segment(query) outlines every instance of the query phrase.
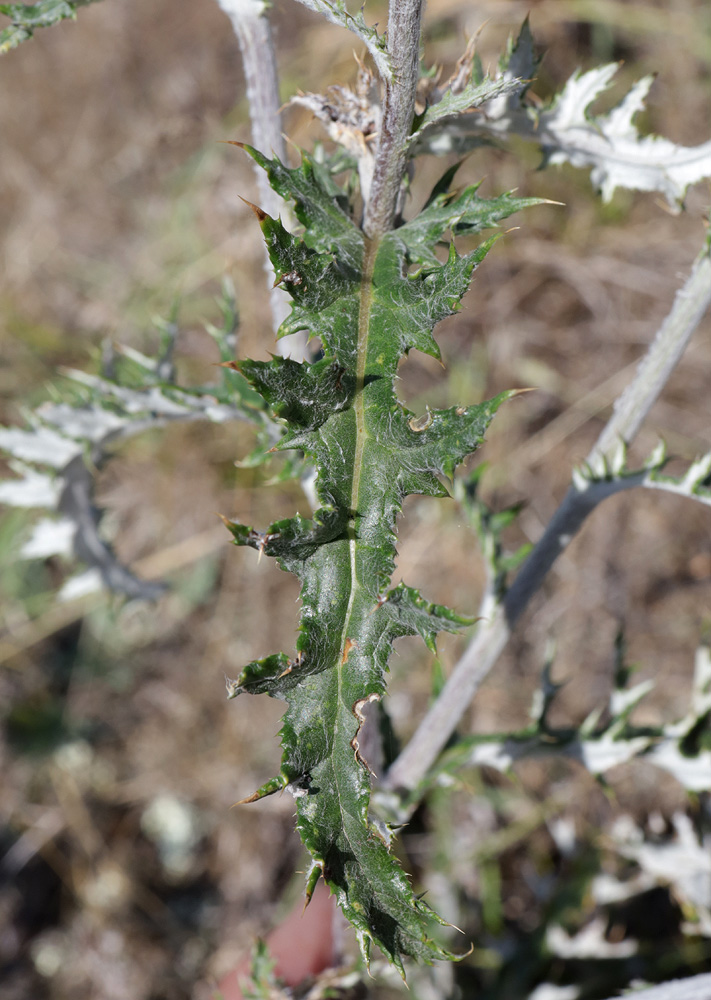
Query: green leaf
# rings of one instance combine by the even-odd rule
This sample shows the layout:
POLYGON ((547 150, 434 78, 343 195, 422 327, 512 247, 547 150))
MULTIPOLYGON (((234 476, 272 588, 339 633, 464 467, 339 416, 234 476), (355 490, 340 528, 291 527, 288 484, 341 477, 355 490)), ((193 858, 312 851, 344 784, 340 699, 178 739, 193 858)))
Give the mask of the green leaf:
POLYGON ((293 170, 247 147, 279 193, 294 201, 304 238, 293 237, 279 222, 256 210, 278 282, 290 293, 293 307, 279 334, 305 329, 322 340, 324 357, 312 365, 274 357, 270 362, 240 361, 235 366, 285 426, 277 450, 300 449, 317 470, 316 491, 320 506, 311 519, 297 516, 271 524, 264 532, 228 521, 235 542, 272 557, 301 580, 301 620, 295 654, 278 653, 250 663, 228 687, 230 695, 265 692, 287 702, 281 732, 283 752, 281 773, 253 794, 252 800, 286 787, 296 798, 298 830, 313 859, 306 886, 309 896, 319 875, 325 878, 353 926, 366 960, 373 941, 402 973, 406 955, 428 961, 449 956, 430 931, 434 914, 415 894, 390 849, 391 832, 369 814, 371 772, 358 747, 366 704, 383 698, 391 646, 397 637, 419 634, 432 650, 438 632, 463 629, 473 621, 426 599, 402 582, 394 587, 396 520, 406 495, 448 496, 443 479, 452 475, 457 464, 478 448, 497 409, 510 392, 474 406, 432 410, 418 418, 396 398, 394 383, 401 358, 414 348, 439 357, 432 331, 437 322, 458 309, 473 272, 494 241, 461 255, 452 242, 443 262, 433 252, 447 231, 470 233, 491 226, 532 201, 508 196, 486 203, 472 187, 457 195, 439 188, 421 216, 375 242, 368 241, 347 214, 347 201, 329 174, 307 157, 293 170))
POLYGON ((428 108, 409 137, 408 147, 415 145, 426 133, 439 128, 444 121, 464 112, 477 107, 497 97, 520 92, 523 82, 518 79, 506 79, 492 80, 487 78, 480 82, 473 80, 462 89, 458 91, 447 90, 437 103, 428 108))
POLYGON ((67 18, 75 18, 75 5, 65 0, 44 0, 33 5, 28 5, 23 3, 7 4, 0 4, 0 13, 10 18, 14 24, 23 26, 28 28, 45 27, 67 18))
MULTIPOLYGON (((526 198, 517 198, 508 193, 493 199, 481 199, 477 193, 479 185, 468 186, 458 194, 441 189, 441 181, 434 189, 426 206, 415 219, 401 227, 398 232, 407 243, 410 260, 437 265, 437 258, 431 249, 449 229, 455 236, 474 234, 497 226, 500 221, 525 208, 544 203, 546 199, 526 198)), ((452 176, 454 167, 447 172, 442 180, 452 176)))
MULTIPOLYGON (((535 53, 534 42, 530 29, 529 17, 524 18, 518 37, 509 36, 506 49, 499 62, 499 72, 502 78, 508 80, 518 79, 521 83, 526 84, 534 79, 542 58, 535 53)), ((525 95, 528 86, 523 86, 518 89, 518 100, 525 95)))
POLYGON ((9 18, 13 24, 0 33, 0 54, 3 54, 32 37, 35 29, 50 26, 67 19, 76 19, 76 9, 98 0, 41 0, 33 5, 21 3, 0 4, 0 13, 9 18))
POLYGON ((3 29, 0 33, 0 54, 4 54, 32 37, 32 32, 25 28, 13 26, 3 29))

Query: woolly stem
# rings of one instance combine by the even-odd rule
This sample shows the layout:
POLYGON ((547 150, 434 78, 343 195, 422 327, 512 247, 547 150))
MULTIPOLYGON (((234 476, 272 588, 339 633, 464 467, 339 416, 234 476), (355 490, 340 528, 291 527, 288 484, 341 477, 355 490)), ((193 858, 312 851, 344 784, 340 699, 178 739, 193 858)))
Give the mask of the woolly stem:
POLYGON ((369 238, 377 238, 393 228, 401 186, 407 164, 406 143, 411 131, 415 108, 415 97, 419 74, 419 44, 424 0, 391 0, 388 24, 388 52, 392 66, 392 80, 384 80, 384 97, 381 127, 376 154, 370 196, 365 210, 363 228, 369 238))
MULTIPOLYGON (((219 5, 229 18, 237 37, 242 57, 251 125, 252 144, 267 156, 276 155, 282 162, 286 162, 286 147, 281 125, 278 75, 271 27, 267 16, 268 4, 262 0, 218 0, 219 5)), ((254 165, 259 192, 260 206, 272 217, 280 216, 289 229, 290 213, 282 200, 270 186, 263 170, 254 165)), ((273 328, 276 333, 291 308, 288 297, 281 287, 271 287, 269 293, 273 328)), ((293 335, 278 342, 278 353, 296 360, 302 360, 305 343, 302 335, 293 335)), ((272 270, 268 255, 264 247, 264 265, 271 286, 272 270)))

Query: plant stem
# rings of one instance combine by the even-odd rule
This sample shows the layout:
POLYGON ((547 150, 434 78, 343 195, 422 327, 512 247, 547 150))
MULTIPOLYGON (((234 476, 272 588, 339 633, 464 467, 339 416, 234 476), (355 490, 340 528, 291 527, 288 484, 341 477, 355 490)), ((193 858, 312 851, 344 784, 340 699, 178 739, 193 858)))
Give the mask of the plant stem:
MULTIPOLYGON (((487 619, 481 621, 470 644, 457 664, 436 702, 424 718, 410 742, 391 767, 383 783, 387 790, 411 790, 419 784, 455 730, 481 684, 505 647, 516 623, 559 555, 567 546, 595 507, 611 493, 642 484, 640 478, 632 477, 628 480, 592 483, 584 490, 571 485, 544 533, 507 592, 504 599, 487 619)), ((711 247, 708 240, 686 283, 677 294, 671 310, 651 344, 632 381, 615 403, 612 415, 587 459, 587 464, 597 471, 622 440, 626 444, 632 440, 672 373, 701 318, 711 303, 711 247)))
MULTIPOLYGON (((286 158, 286 148, 281 126, 278 75, 270 23, 267 16, 268 4, 262 0, 218 0, 219 5, 229 17, 238 40, 242 57, 250 116, 252 140, 253 145, 267 156, 274 154, 284 162, 286 158)), ((265 172, 255 165, 255 172, 258 184, 261 207, 271 215, 278 215, 283 202, 269 184, 265 172)))
MULTIPOLYGON (((267 15, 268 5, 264 0, 217 0, 220 6, 230 19, 241 50, 250 116, 252 144, 267 156, 276 155, 281 162, 286 162, 286 146, 281 125, 278 75, 271 28, 267 15)), ((286 227, 290 229, 290 213, 282 200, 269 184, 265 172, 255 165, 255 171, 259 192, 260 206, 272 217, 281 216, 286 227)), ((282 287, 271 287, 269 294, 273 328, 275 333, 289 312, 289 299, 282 287)), ((305 344, 304 336, 297 334, 279 341, 277 353, 302 361, 305 344)), ((264 246, 264 265, 271 286, 272 270, 267 251, 264 246)))
POLYGON ((711 248, 708 240, 687 281, 677 294, 671 311, 658 331, 639 367, 636 376, 613 405, 613 414, 600 435, 587 460, 593 466, 600 458, 609 456, 619 441, 630 442, 636 435, 649 411, 661 392, 681 357, 692 334, 711 302, 711 248))
POLYGON ((393 228, 401 185, 407 165, 406 141, 410 134, 415 110, 415 97, 419 74, 419 44, 424 0, 390 0, 388 30, 388 49, 393 71, 392 81, 383 81, 385 89, 381 127, 376 154, 370 197, 365 210, 363 228, 368 237, 377 238, 393 228))

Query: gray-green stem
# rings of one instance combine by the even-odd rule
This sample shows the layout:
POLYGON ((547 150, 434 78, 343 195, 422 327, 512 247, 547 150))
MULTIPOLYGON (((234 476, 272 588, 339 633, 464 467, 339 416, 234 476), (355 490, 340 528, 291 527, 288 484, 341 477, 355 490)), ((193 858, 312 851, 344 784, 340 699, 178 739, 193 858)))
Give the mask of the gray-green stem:
MULTIPOLYGON (((586 490, 571 486, 544 533, 509 589, 502 603, 492 606, 489 599, 487 613, 436 702, 425 717, 407 746, 391 767, 383 783, 385 789, 410 791, 415 788, 431 767, 463 717, 478 689, 505 647, 516 623, 558 557, 567 546, 595 507, 606 497, 623 489, 642 484, 638 477, 627 480, 590 484, 586 490)), ((612 415, 587 459, 587 464, 596 469, 610 456, 620 441, 626 444, 633 439, 673 371, 699 322, 711 303, 711 246, 708 240, 686 283, 677 294, 672 309, 656 335, 630 384, 615 403, 612 415)))

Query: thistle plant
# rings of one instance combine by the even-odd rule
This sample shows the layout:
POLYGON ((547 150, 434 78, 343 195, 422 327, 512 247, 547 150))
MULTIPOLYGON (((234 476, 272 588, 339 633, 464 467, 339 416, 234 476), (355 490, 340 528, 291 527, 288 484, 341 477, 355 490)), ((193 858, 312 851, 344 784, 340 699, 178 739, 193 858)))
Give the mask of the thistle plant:
MULTIPOLYGON (((429 934, 433 912, 417 898, 389 849, 393 831, 370 810, 370 770, 358 744, 366 705, 384 697, 388 657, 395 638, 418 633, 433 651, 438 631, 454 631, 473 622, 432 603, 404 583, 391 586, 396 557, 395 520, 408 493, 443 497, 458 465, 478 447, 499 406, 515 392, 506 393, 479 405, 411 414, 396 397, 394 383, 400 359, 414 348, 439 358, 432 332, 436 323, 457 309, 475 270, 497 238, 491 237, 469 253, 459 254, 455 239, 495 226, 511 214, 537 202, 504 194, 493 200, 480 199, 475 187, 453 190, 454 170, 446 172, 419 214, 408 220, 400 216, 401 190, 409 157, 419 149, 449 148, 462 112, 491 107, 491 117, 516 119, 535 61, 527 25, 504 57, 494 80, 484 76, 471 50, 464 59, 467 73, 452 79, 429 109, 415 115, 420 3, 392 4, 386 45, 341 5, 313 4, 352 29, 365 41, 381 74, 383 103, 372 115, 380 135, 373 163, 364 151, 358 162, 364 204, 361 217, 325 168, 303 153, 301 165, 292 169, 250 147, 245 147, 279 194, 292 205, 304 232, 299 237, 254 205, 278 284, 289 293, 293 308, 278 330, 281 337, 304 330, 321 341, 324 356, 314 363, 277 358, 270 362, 239 361, 233 364, 285 425, 278 449, 300 449, 317 468, 317 508, 312 519, 292 518, 260 529, 229 523, 235 541, 272 557, 301 580, 301 622, 295 655, 274 654, 248 665, 228 687, 229 696, 265 692, 285 701, 282 771, 244 801, 253 801, 286 787, 295 797, 299 833, 312 858, 307 877, 307 899, 322 876, 353 926, 366 961, 373 941, 402 973, 405 955, 430 961, 448 954, 429 934)), ((300 100, 331 124, 333 135, 347 145, 361 124, 314 94, 300 100)), ((567 101, 569 119, 573 108, 585 110, 602 85, 598 81, 567 101)), ((630 129, 634 96, 616 118, 619 133, 630 129)), ((386 781, 391 788, 409 787, 396 776, 408 761, 407 750, 386 781)), ((620 172, 605 176, 608 195, 621 180, 620 172)), ((437 737, 441 748, 454 727, 444 726, 437 737)), ((361 72, 361 95, 372 89, 361 72)))
MULTIPOLYGON (((91 396, 38 411, 28 431, 0 431, 0 445, 13 455, 19 478, 0 487, 0 498, 17 505, 60 506, 77 556, 103 570, 103 582, 133 596, 152 597, 103 550, 97 558, 95 523, 59 502, 81 478, 85 510, 90 499, 87 472, 109 441, 153 419, 248 419, 260 428, 259 460, 283 451, 315 471, 314 511, 254 527, 224 519, 235 543, 272 558, 300 580, 301 617, 294 652, 274 652, 245 666, 227 685, 229 697, 264 693, 284 701, 281 771, 243 802, 286 790, 295 798, 298 830, 310 857, 306 880, 306 900, 323 877, 352 926, 366 962, 374 943, 404 977, 406 958, 430 961, 452 957, 434 930, 440 918, 415 891, 391 849, 395 826, 406 821, 427 791, 464 768, 486 763, 506 771, 521 756, 560 754, 579 758, 594 775, 642 753, 694 792, 711 790, 711 766, 705 733, 710 715, 708 655, 698 654, 692 709, 682 722, 652 730, 631 726, 629 714, 648 688, 627 689, 622 669, 605 723, 595 713, 580 728, 555 729, 546 718, 556 690, 546 673, 530 726, 518 732, 460 739, 443 753, 463 714, 549 569, 594 508, 613 493, 632 488, 662 489, 710 505, 711 460, 705 455, 677 479, 663 474, 667 454, 661 445, 641 468, 628 468, 626 451, 711 300, 711 249, 706 240, 695 267, 586 462, 573 473, 569 492, 535 548, 506 554, 501 535, 518 510, 492 512, 479 497, 479 472, 457 478, 457 468, 478 449, 497 410, 521 390, 512 389, 483 402, 412 412, 395 395, 398 365, 414 348, 437 359, 436 323, 455 312, 510 215, 545 202, 504 191, 486 200, 475 186, 456 187, 457 166, 446 169, 418 214, 411 211, 407 196, 417 154, 467 153, 484 142, 520 137, 539 145, 546 161, 590 168, 593 182, 609 200, 617 187, 660 192, 676 208, 690 184, 711 176, 711 143, 687 150, 660 138, 639 136, 634 121, 652 81, 640 80, 611 112, 595 116, 590 105, 613 79, 613 65, 574 75, 557 97, 540 107, 526 98, 539 65, 527 22, 488 76, 471 43, 444 85, 419 70, 422 0, 391 0, 387 34, 380 34, 341 0, 302 0, 303 4, 356 35, 366 50, 355 87, 296 97, 322 121, 336 146, 330 153, 300 153, 298 165, 289 165, 278 123, 278 92, 265 4, 258 0, 219 0, 234 23, 243 50, 253 122, 253 144, 232 142, 253 160, 260 177, 260 203, 250 206, 262 233, 272 275, 272 307, 280 341, 290 337, 292 347, 267 362, 233 358, 234 304, 224 297, 221 383, 188 394, 175 385, 169 368, 137 355, 141 385, 83 377, 91 396), (397 520, 406 496, 447 497, 453 493, 470 517, 487 563, 488 585, 477 617, 436 604, 403 581, 395 584, 397 520), (437 635, 474 626, 472 642, 407 747, 384 775, 373 776, 365 746, 384 698, 390 652, 397 638, 418 634, 434 653, 437 635), (60 468, 50 435, 75 443, 60 468), (85 413, 106 431, 92 435, 75 415, 85 413), (304 341, 318 339, 319 350, 300 358, 304 341)), ((22 27, 22 11, 6 4, 15 38, 22 27)), ((73 16, 75 4, 48 9, 46 15, 73 16)))
POLYGON ((506 195, 488 202, 471 186, 457 194, 440 184, 419 216, 392 229, 367 235, 354 221, 346 198, 326 172, 304 154, 300 167, 291 169, 248 148, 281 196, 291 199, 305 235, 295 238, 279 222, 255 207, 278 282, 288 289, 294 305, 280 332, 285 335, 304 329, 321 340, 324 357, 312 363, 277 357, 269 362, 240 361, 233 364, 285 425, 277 449, 301 449, 318 470, 316 489, 319 505, 311 520, 297 516, 260 529, 229 523, 235 541, 272 557, 301 580, 301 621, 295 656, 279 653, 248 665, 228 686, 230 695, 265 692, 288 703, 282 729, 283 762, 280 774, 252 795, 250 801, 287 787, 296 798, 299 832, 313 859, 307 879, 307 898, 322 875, 356 931, 366 959, 371 940, 401 969, 403 955, 433 960, 446 954, 428 935, 429 907, 415 896, 389 848, 391 832, 369 815, 370 770, 358 744, 365 705, 384 696, 387 664, 394 639, 418 633, 433 650, 437 632, 458 630, 472 622, 443 606, 433 605, 406 584, 390 585, 396 560, 395 522, 405 495, 447 496, 442 479, 478 447, 497 409, 513 392, 476 405, 412 414, 396 397, 394 383, 400 358, 414 348, 439 358, 431 330, 438 321, 456 310, 493 238, 467 254, 457 252, 453 236, 488 229, 531 202, 506 195), (451 232, 443 263, 434 252, 451 232))

